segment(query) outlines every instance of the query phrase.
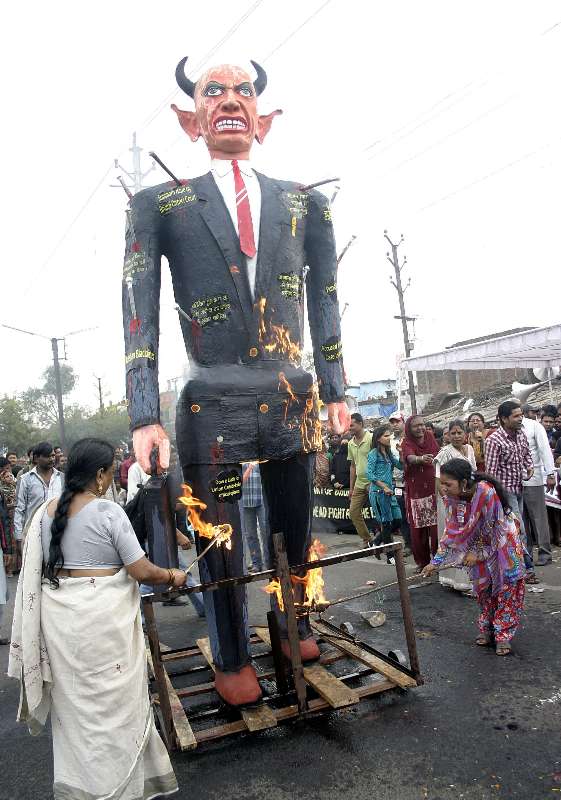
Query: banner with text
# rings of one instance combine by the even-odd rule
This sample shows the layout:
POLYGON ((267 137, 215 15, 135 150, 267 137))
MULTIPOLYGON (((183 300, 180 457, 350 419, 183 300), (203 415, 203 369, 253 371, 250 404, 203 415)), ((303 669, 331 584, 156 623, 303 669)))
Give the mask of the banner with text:
MULTIPOLYGON (((314 486, 314 498, 312 528, 312 533, 334 533, 339 530, 347 532, 354 532, 354 527, 349 514, 349 489, 318 488, 314 486)), ((362 513, 368 528, 373 531, 374 523, 370 507, 368 503, 362 508, 362 513)))

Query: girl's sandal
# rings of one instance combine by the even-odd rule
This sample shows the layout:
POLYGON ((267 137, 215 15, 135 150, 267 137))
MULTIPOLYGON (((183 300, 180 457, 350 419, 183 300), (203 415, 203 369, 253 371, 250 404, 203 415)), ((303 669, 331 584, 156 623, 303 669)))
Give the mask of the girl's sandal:
POLYGON ((496 652, 495 650, 497 656, 507 656, 511 654, 511 649, 510 645, 506 644, 497 644, 496 648, 496 652))
POLYGON ((491 637, 482 634, 477 637, 475 641, 475 644, 482 647, 490 646, 492 644, 492 640, 491 637))

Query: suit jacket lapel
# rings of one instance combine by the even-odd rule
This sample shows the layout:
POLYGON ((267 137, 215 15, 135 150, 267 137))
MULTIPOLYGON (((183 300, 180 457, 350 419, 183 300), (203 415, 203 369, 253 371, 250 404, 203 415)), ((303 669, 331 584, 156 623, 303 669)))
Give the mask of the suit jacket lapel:
POLYGON ((261 187, 261 204, 260 227, 257 262, 255 290, 255 301, 268 296, 272 276, 283 226, 283 208, 281 199, 282 189, 274 180, 256 172, 261 187))
POLYGON ((245 257, 241 252, 237 235, 229 212, 225 204, 221 193, 210 172, 201 177, 197 192, 201 216, 222 252, 230 275, 234 283, 247 328, 250 329, 252 318, 252 303, 245 262, 245 257))

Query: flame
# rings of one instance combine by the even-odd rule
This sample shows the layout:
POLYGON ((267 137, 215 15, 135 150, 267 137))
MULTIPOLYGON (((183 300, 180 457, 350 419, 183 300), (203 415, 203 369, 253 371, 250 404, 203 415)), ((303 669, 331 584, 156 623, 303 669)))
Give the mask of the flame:
POLYGON ((319 401, 317 388, 317 384, 314 384, 306 401, 304 412, 302 416, 301 429, 302 444, 304 452, 320 450, 322 445, 322 440, 321 423, 319 419, 318 402, 319 401))
MULTIPOLYGON (((305 577, 292 576, 293 583, 303 584, 305 588, 303 606, 309 608, 319 604, 324 604, 328 602, 324 592, 324 587, 325 583, 323 578, 322 567, 312 570, 308 570, 305 577)), ((327 547, 321 543, 319 539, 315 539, 310 548, 308 554, 308 562, 318 561, 327 551, 327 547)))
POLYGON ((266 298, 260 298, 256 303, 259 313, 259 342, 267 352, 275 352, 282 356, 295 366, 300 366, 301 360, 301 350, 300 343, 296 342, 292 342, 290 331, 283 325, 278 326, 270 322, 267 331, 267 325, 265 321, 266 298))
POLYGON ((207 509, 207 505, 202 501, 195 497, 190 486, 182 484, 183 495, 177 499, 186 506, 189 520, 194 528, 201 537, 212 539, 216 538, 216 546, 224 545, 229 551, 232 546, 231 538, 233 531, 231 524, 220 524, 215 526, 203 520, 201 514, 207 509))
POLYGON ((281 586, 279 580, 275 577, 267 586, 263 588, 263 591, 268 594, 275 594, 276 596, 278 605, 281 612, 284 612, 284 603, 282 595, 281 586))
POLYGON ((298 402, 290 383, 283 372, 279 372, 278 376, 279 378, 278 391, 286 391, 289 397, 284 402, 284 410, 283 423, 287 423, 289 409, 293 402, 298 402))
MULTIPOLYGON (((291 578, 293 585, 304 585, 304 599, 300 606, 306 608, 314 608, 316 605, 327 604, 328 601, 324 593, 324 581, 321 567, 313 570, 308 570, 304 578, 292 574, 291 578)), ((276 577, 263 589, 267 594, 276 595, 277 600, 280 611, 284 613, 284 605, 280 582, 276 577)), ((310 548, 308 554, 308 561, 312 562, 317 561, 327 552, 327 547, 321 543, 319 539, 315 539, 310 548)))

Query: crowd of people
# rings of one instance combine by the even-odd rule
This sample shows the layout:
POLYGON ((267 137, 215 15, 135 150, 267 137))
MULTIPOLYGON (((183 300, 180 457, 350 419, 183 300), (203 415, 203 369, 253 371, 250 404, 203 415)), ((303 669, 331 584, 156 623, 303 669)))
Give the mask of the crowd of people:
MULTIPOLYGON (((4 556, 0 566, 0 615, 7 601, 7 576, 21 570, 15 601, 8 674, 21 679, 24 701, 19 712, 32 731, 40 729, 51 710, 56 777, 63 774, 92 797, 104 765, 82 772, 79 766, 110 747, 135 766, 127 781, 151 779, 157 792, 167 793, 177 786, 167 754, 154 726, 145 681, 145 651, 139 597, 154 585, 178 588, 192 582, 183 553, 193 546, 193 533, 180 500, 181 480, 176 458, 170 465, 171 494, 176 498, 176 532, 180 569, 163 569, 150 562, 127 513, 149 478, 135 460, 131 445, 127 451, 97 439, 84 439, 74 445, 68 456, 45 441, 31 447, 26 465, 20 463, 15 452, 0 458, 0 540, 4 556), (102 696, 111 725, 100 728, 91 723, 100 712, 83 698, 102 696), (52 674, 73 674, 72 684, 49 680, 52 674), (70 618, 72 622, 73 648, 65 646, 70 618), (79 600, 81 612, 78 626, 73 612, 79 600), (93 635, 98 647, 88 648, 93 635)), ((325 451, 317 455, 316 480, 337 489, 349 489, 349 515, 358 536, 380 558, 378 545, 389 543, 399 534, 423 578, 438 572, 442 584, 478 598, 479 608, 477 646, 493 646, 498 657, 508 655, 521 618, 526 585, 539 582, 534 568, 552 561, 545 493, 558 490, 557 469, 561 463, 561 406, 536 409, 513 400, 499 405, 496 424, 488 425, 479 413, 453 420, 442 431, 415 414, 406 421, 399 412, 370 432, 359 414, 353 414, 347 436, 332 436, 325 451), (370 507, 375 529, 366 525, 364 507, 370 507)), ((249 569, 257 571, 270 565, 267 522, 258 462, 243 465, 240 513, 249 569)), ((203 596, 192 593, 188 596, 200 616, 206 615, 203 596)))

